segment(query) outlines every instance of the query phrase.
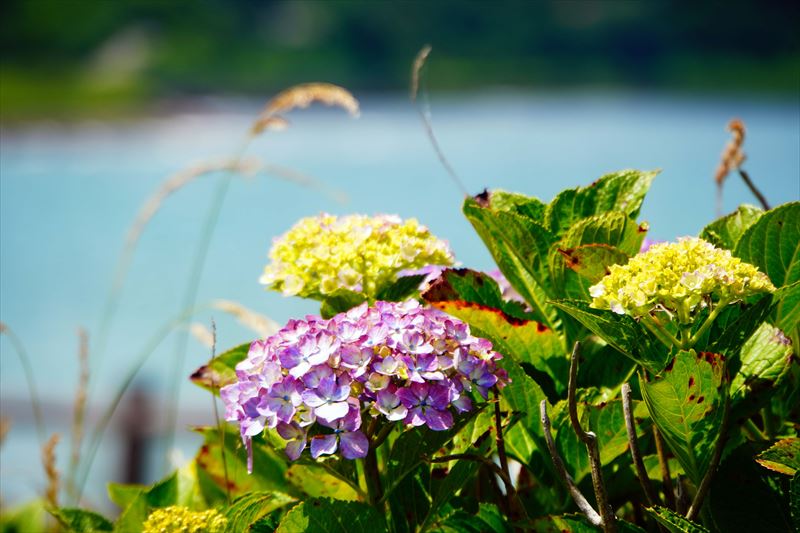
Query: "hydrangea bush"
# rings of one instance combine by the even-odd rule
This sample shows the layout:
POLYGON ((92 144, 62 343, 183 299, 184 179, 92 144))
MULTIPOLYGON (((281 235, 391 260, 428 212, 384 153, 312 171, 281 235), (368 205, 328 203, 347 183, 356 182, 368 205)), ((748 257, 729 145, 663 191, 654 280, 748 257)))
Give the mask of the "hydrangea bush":
POLYGON ((603 176, 588 186, 568 189, 547 202, 517 193, 489 191, 465 199, 462 210, 493 257, 500 272, 447 268, 454 261, 448 246, 417 223, 392 217, 322 216, 304 219, 276 241, 262 283, 285 294, 320 300, 320 315, 291 320, 271 337, 248 341, 212 358, 192 375, 192 381, 222 398, 226 422, 197 429, 204 443, 193 461, 152 487, 111 487, 110 496, 124 510, 115 524, 87 510, 52 509, 63 525, 74 530, 179 530, 361 532, 657 531, 790 531, 800 520, 787 503, 800 497, 799 368, 796 348, 800 342, 800 203, 792 202, 767 211, 747 206, 708 225, 699 235, 661 243, 645 240, 649 225, 637 220, 644 196, 657 173, 629 170, 603 176))

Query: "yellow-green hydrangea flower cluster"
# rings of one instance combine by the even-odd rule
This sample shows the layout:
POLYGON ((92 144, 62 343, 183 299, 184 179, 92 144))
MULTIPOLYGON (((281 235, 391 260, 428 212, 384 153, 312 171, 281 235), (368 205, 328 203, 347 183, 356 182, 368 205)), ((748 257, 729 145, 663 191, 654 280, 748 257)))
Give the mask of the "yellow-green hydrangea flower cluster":
POLYGON ((775 289, 767 276, 756 267, 733 256, 729 250, 720 249, 699 238, 684 238, 675 243, 664 243, 651 246, 647 252, 636 255, 626 265, 614 265, 610 267, 610 273, 589 289, 593 308, 609 309, 616 313, 644 316, 655 310, 663 310, 676 314, 681 323, 691 323, 695 312, 713 302, 728 303, 758 293, 771 291, 775 289))
POLYGON ((285 234, 275 240, 269 254, 271 260, 260 279, 261 283, 286 295, 298 295, 303 297, 320 298, 342 288, 374 297, 379 289, 396 280, 399 271, 419 269, 431 265, 452 266, 454 258, 447 243, 433 236, 427 228, 414 219, 402 220, 398 216, 382 215, 371 217, 360 215, 337 216, 324 213, 318 216, 301 219, 285 234))
POLYGON ((143 524, 143 533, 221 533, 227 524, 227 519, 216 510, 212 509, 201 511, 192 511, 182 506, 171 506, 154 510, 143 524))

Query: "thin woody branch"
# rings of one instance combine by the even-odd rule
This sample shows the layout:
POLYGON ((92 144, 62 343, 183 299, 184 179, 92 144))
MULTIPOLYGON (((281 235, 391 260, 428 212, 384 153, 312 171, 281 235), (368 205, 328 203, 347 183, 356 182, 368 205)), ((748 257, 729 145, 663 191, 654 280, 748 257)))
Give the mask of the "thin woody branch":
POLYGON ((646 498, 648 504, 650 507, 659 503, 658 496, 648 476, 639 447, 633 415, 631 407, 631 391, 629 383, 625 383, 622 387, 622 404, 630 452, 636 471, 637 476, 646 498))
POLYGON ((592 525, 599 527, 603 525, 602 518, 583 495, 577 487, 568 472, 555 446, 551 432, 551 423, 547 413, 547 409, 546 400, 542 400, 540 404, 540 416, 546 443, 557 473, 565 485, 580 511, 584 514, 592 525))
POLYGON ((671 509, 678 510, 675 494, 675 490, 672 482, 670 469, 664 446, 663 440, 657 428, 653 424, 653 433, 662 479, 663 488, 667 505, 671 509))
POLYGON ((578 417, 576 395, 578 359, 580 352, 580 343, 576 341, 571 356, 568 389, 568 407, 570 420, 574 431, 578 437, 586 446, 590 461, 593 486, 602 521, 602 527, 606 533, 616 532, 616 517, 613 510, 609 504, 602 473, 602 468, 596 434, 591 431, 586 431, 582 428, 578 417))

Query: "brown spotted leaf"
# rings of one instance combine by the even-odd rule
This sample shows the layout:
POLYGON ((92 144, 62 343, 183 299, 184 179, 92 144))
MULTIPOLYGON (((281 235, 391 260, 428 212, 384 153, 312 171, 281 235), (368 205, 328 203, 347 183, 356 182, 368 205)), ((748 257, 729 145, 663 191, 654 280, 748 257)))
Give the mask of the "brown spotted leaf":
POLYGON ((720 355, 707 352, 696 353, 692 350, 679 352, 663 372, 648 382, 640 380, 643 397, 653 420, 670 448, 691 480, 697 486, 704 475, 709 464, 722 422, 724 397, 727 393, 724 358, 720 355))
POLYGON ((763 466, 773 471, 792 476, 796 474, 800 469, 800 438, 793 437, 784 439, 779 441, 756 457, 756 461, 763 466))

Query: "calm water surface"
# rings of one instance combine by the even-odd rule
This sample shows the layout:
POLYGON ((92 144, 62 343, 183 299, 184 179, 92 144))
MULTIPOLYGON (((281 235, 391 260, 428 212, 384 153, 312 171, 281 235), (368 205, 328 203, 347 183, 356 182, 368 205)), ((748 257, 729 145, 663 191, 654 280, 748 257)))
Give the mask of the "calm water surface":
MULTIPOLYGON (((34 364, 39 391, 49 405, 62 405, 68 414, 78 377, 76 327, 83 326, 95 333, 124 235, 139 207, 165 177, 191 163, 232 154, 261 103, 212 103, 206 111, 124 123, 43 124, 3 131, 0 159, 0 317, 24 342, 34 364)), ((602 174, 624 168, 663 169, 644 204, 641 217, 650 222, 652 238, 666 239, 695 234, 715 216, 715 190, 712 177, 727 137, 726 121, 737 116, 747 124, 747 169, 774 205, 800 197, 800 107, 796 100, 766 101, 743 98, 683 97, 625 93, 568 93, 564 94, 491 94, 433 99, 433 117, 440 144, 472 193, 487 187, 518 191, 548 200, 563 188, 588 184, 602 174)), ((290 130, 262 136, 247 153, 303 172, 348 195, 349 203, 342 205, 320 191, 262 176, 233 182, 209 252, 198 302, 221 298, 238 301, 279 321, 316 311, 316 304, 264 292, 257 282, 272 240, 299 218, 321 212, 386 212, 417 218, 450 243, 462 264, 479 269, 492 269, 492 260, 460 212, 461 197, 438 163, 413 110, 403 99, 364 99, 361 118, 354 121, 338 110, 295 111, 290 130)), ((156 330, 178 313, 200 229, 216 183, 206 176, 168 199, 146 230, 133 263, 103 362, 92 378, 92 405, 104 406, 131 363, 156 330)), ((12 417, 12 428, 2 449, 0 489, 7 502, 29 497, 43 486, 35 434, 31 426, 22 369, 6 338, 0 340, 3 414, 12 417)), ((166 365, 175 355, 175 337, 163 341, 139 375, 139 383, 160 399, 167 389, 166 365)), ((93 471, 88 494, 97 505, 106 505, 103 482, 117 478, 118 435, 112 431, 93 471)), ((194 320, 207 324, 215 318, 221 348, 251 339, 254 334, 218 312, 200 312, 194 320)), ((210 400, 185 380, 181 395, 182 423, 210 421, 210 400)), ((725 186, 724 212, 753 199, 736 177, 725 186)), ((183 376, 208 359, 208 350, 192 339, 183 376)), ((185 457, 190 457, 198 441, 185 432, 177 444, 185 457)), ((68 431, 62 418, 50 421, 49 431, 68 431)), ((156 479, 161 459, 153 457, 150 475, 156 479)), ((59 450, 62 460, 68 453, 66 445, 59 450)))

